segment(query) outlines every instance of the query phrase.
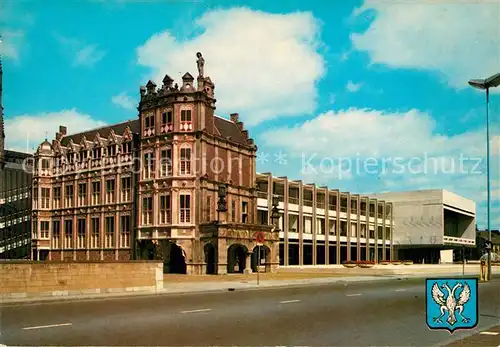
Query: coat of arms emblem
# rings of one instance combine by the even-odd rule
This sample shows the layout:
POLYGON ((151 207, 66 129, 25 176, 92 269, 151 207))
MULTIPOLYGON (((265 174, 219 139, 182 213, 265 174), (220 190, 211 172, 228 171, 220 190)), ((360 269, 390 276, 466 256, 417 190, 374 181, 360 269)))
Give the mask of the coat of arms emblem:
POLYGON ((430 329, 444 329, 452 333, 456 330, 461 329, 472 329, 478 325, 478 278, 431 278, 426 280, 426 323, 430 329))

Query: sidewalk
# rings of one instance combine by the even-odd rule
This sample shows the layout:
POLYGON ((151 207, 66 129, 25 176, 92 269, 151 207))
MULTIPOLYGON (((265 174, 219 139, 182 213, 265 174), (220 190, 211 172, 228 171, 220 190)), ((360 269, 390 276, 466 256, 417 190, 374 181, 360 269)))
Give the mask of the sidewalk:
POLYGON ((500 346, 500 325, 497 326, 475 334, 460 340, 455 341, 444 346, 448 347, 494 347, 500 346))
MULTIPOLYGON (((165 275, 164 288, 158 291, 132 292, 113 293, 83 294, 67 296, 46 297, 13 298, 0 300, 0 305, 11 304, 34 303, 54 301, 65 301, 95 299, 105 299, 136 296, 145 296, 179 294, 194 294, 202 292, 207 293, 224 292, 235 290, 259 290, 288 287, 299 287, 325 285, 337 283, 342 283, 365 282, 399 280, 430 277, 419 274, 411 276, 390 275, 384 276, 315 276, 315 274, 309 274, 308 277, 303 274, 298 278, 286 279, 265 279, 265 276, 260 275, 261 279, 258 285, 256 273, 251 275, 245 275, 211 276, 212 280, 200 280, 204 276, 187 276, 165 275)), ((461 276, 461 274, 440 274, 439 277, 448 276, 461 276)), ((266 276, 268 278, 272 278, 276 276, 266 276)))

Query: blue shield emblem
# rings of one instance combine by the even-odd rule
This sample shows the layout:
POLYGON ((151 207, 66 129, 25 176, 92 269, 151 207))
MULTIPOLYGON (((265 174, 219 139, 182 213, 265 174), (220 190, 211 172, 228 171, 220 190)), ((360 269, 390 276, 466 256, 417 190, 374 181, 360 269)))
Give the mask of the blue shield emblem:
POLYGON ((431 329, 444 329, 452 333, 456 330, 461 329, 472 329, 478 325, 478 278, 464 278, 456 277, 454 278, 432 278, 426 279, 426 320, 427 326, 431 329))

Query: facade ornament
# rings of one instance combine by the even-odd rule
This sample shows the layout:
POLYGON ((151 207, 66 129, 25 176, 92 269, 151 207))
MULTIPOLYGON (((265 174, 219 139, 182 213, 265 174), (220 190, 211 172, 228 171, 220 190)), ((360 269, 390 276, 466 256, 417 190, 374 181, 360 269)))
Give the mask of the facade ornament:
POLYGON ((199 75, 199 77, 203 77, 204 75, 204 67, 205 61, 203 57, 201 52, 197 52, 197 64, 199 75))

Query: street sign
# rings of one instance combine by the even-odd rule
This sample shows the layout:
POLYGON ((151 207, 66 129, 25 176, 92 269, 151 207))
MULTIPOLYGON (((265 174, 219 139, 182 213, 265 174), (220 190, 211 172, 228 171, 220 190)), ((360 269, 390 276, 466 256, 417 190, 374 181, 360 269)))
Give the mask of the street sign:
POLYGON ((265 234, 262 232, 258 232, 256 235, 256 242, 259 243, 263 243, 265 240, 265 234))

